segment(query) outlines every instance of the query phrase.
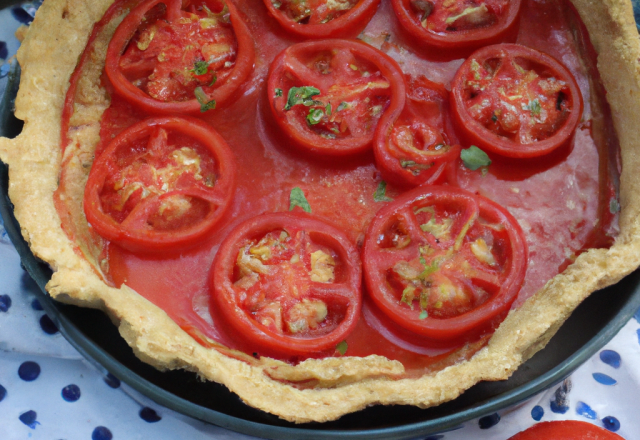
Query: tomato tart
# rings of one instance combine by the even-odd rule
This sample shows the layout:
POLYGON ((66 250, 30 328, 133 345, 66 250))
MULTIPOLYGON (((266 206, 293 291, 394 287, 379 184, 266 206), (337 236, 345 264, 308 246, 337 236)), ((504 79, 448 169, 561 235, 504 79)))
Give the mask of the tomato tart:
POLYGON ((503 380, 546 344, 572 312, 591 292, 616 283, 640 265, 640 181, 638 177, 640 138, 640 44, 628 1, 439 0, 344 1, 228 0, 47 0, 40 9, 17 55, 23 70, 15 115, 26 123, 17 139, 0 139, 0 158, 10 166, 10 196, 23 233, 33 252, 54 270, 46 289, 57 301, 105 310, 137 357, 161 370, 183 368, 227 387, 249 405, 296 423, 329 421, 374 404, 432 406, 454 399, 477 382, 503 380))

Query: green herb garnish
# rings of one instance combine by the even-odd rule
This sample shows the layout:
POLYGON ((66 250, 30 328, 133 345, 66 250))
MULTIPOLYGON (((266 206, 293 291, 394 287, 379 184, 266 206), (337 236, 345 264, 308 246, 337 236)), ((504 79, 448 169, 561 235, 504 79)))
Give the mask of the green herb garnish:
POLYGON ((276 88, 275 91, 275 97, 279 97, 283 96, 283 90, 279 88, 276 88))
POLYGON ((428 316, 428 314, 426 310, 422 310, 419 316, 419 319, 423 320, 427 318, 428 316))
POLYGON ((348 348, 348 345, 346 341, 344 340, 337 344, 336 349, 341 356, 344 356, 348 348))
POLYGON ((293 87, 289 89, 287 102, 283 110, 289 110, 292 106, 302 104, 306 106, 316 105, 317 101, 311 99, 312 97, 320 94, 320 90, 312 86, 305 86, 301 87, 293 87))
POLYGON ((208 68, 209 64, 205 61, 197 61, 194 63, 194 67, 191 71, 196 75, 199 76, 204 75, 208 72, 208 68))
POLYGON ((392 201, 393 199, 386 196, 386 188, 387 184, 384 180, 380 182, 376 190, 374 193, 373 198, 375 202, 381 202, 392 201))
POLYGON ((462 160, 465 167, 471 170, 476 170, 482 167, 488 167, 492 163, 487 154, 475 145, 470 146, 470 148, 461 150, 460 156, 462 160))
POLYGON ((611 199, 610 204, 610 212, 613 214, 620 212, 621 208, 620 204, 619 203, 616 199, 611 199))
POLYGON ((205 112, 212 109, 215 109, 216 105, 216 100, 208 100, 208 97, 201 87, 197 87, 194 91, 194 94, 197 100, 201 107, 201 112, 205 112))
POLYGON ((311 212, 311 208, 301 188, 295 187, 291 190, 290 197, 290 206, 289 211, 293 210, 297 205, 305 211, 305 212, 309 213, 311 212))
POLYGON ((310 111, 306 117, 307 121, 309 125, 315 125, 319 123, 325 115, 323 109, 312 108, 308 110, 310 111))

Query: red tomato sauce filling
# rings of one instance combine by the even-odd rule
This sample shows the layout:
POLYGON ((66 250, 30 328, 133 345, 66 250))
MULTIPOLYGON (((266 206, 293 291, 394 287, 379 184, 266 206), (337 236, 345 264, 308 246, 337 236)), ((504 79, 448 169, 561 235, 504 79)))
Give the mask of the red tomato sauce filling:
MULTIPOLYGON (((227 331, 209 305, 209 270, 219 245, 233 227, 259 213, 288 211, 290 190, 297 186, 303 190, 314 215, 342 229, 353 242, 361 246, 367 226, 385 202, 374 201, 373 196, 381 179, 370 154, 334 166, 297 154, 283 146, 280 137, 266 127, 265 114, 268 110, 263 88, 271 60, 290 43, 284 36, 272 33, 268 17, 260 0, 238 0, 238 7, 245 15, 256 42, 256 68, 246 84, 244 94, 224 111, 210 111, 200 116, 223 136, 236 155, 238 185, 232 205, 213 236, 198 246, 187 251, 159 256, 136 255, 109 243, 104 252, 109 261, 108 282, 116 286, 125 283, 162 309, 179 324, 229 347, 260 354, 260 350, 227 331)), ((573 35, 572 11, 568 6, 530 0, 523 3, 522 13, 529 18, 521 24, 518 42, 560 58, 578 81, 585 103, 583 120, 568 148, 542 161, 514 163, 494 161, 485 173, 468 170, 458 160, 456 182, 461 187, 485 196, 508 209, 520 223, 529 247, 529 264, 524 284, 514 305, 518 306, 586 249, 611 245, 616 232, 613 210, 616 179, 608 148, 615 148, 616 142, 608 128, 607 108, 588 77, 596 71, 589 70, 594 58, 583 61, 573 35)), ((367 302, 364 290, 365 307, 356 328, 347 339, 346 355, 365 356, 373 353, 402 361, 410 376, 446 366, 453 349, 415 347, 411 341, 393 338, 367 302)), ((463 59, 437 63, 406 50, 407 41, 399 34, 390 4, 382 4, 363 34, 363 38, 399 62, 406 74, 416 77, 423 75, 448 87, 463 59)), ((111 93, 111 106, 103 115, 101 138, 96 154, 100 154, 109 138, 147 116, 128 104, 116 94, 111 93)), ((331 104, 332 112, 360 85, 370 83, 377 73, 362 74, 370 68, 355 60, 349 84, 332 92, 326 91, 317 98, 331 104)), ((170 71, 188 72, 200 58, 210 60, 199 48, 187 52, 189 61, 168 65, 164 78, 171 76, 170 71)), ((188 95, 197 84, 205 84, 208 79, 190 76, 188 83, 172 80, 169 94, 188 95)), ((482 293, 478 290, 456 306, 441 304, 446 313, 459 313, 467 302, 482 302, 482 293)), ((425 211, 419 221, 434 226, 445 226, 439 214, 425 211)), ((488 339, 484 336, 460 352, 463 357, 471 356, 488 339)), ((282 252, 278 270, 295 271, 302 269, 294 264, 282 252)), ((303 313, 309 327, 322 311, 315 304, 303 313)), ((484 230, 473 234, 473 243, 500 238, 484 230)), ((332 127, 341 132, 342 123, 323 119, 322 132, 333 133, 332 127)), ((73 237, 75 229, 59 203, 64 230, 73 237)), ((384 239, 397 247, 403 239, 403 230, 384 239)), ((206 16, 197 14, 197 21, 185 24, 185 32, 193 26, 204 32, 199 23, 206 16)), ((420 310, 420 294, 414 292, 414 298, 406 304, 420 310)), ((385 195, 392 198, 401 192, 390 184, 385 195)), ((249 286, 247 300, 262 304, 249 286)), ((417 270, 422 263, 407 258, 407 266, 417 270)), ((396 282, 403 292, 410 283, 400 277, 396 282)), ((425 306, 428 312, 437 313, 436 301, 425 306)), ((362 125, 350 127, 348 118, 345 123, 350 130, 363 130, 362 125)), ((292 79, 290 86, 311 85, 292 79)), ((63 125, 68 123, 72 107, 68 107, 63 125)), ((62 183, 56 196, 64 195, 66 189, 62 183)), ((224 27, 210 32, 225 36, 224 27)), ((340 356, 337 351, 317 356, 340 356)), ((501 265, 501 256, 495 254, 496 265, 501 265)), ((113 91, 105 78, 104 84, 108 91, 113 91)), ((264 319, 274 319, 265 310, 264 319)), ((300 357, 285 359, 296 363, 300 357)), ((299 118, 306 124, 306 113, 299 118)), ((469 253, 474 254, 469 241, 469 253)))

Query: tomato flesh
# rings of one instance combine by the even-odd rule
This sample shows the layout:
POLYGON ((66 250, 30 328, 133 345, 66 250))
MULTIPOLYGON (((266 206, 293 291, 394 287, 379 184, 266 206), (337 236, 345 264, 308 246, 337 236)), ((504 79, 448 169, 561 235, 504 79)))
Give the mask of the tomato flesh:
POLYGON ((226 144, 212 129, 198 121, 174 117, 147 120, 132 126, 116 137, 102 153, 92 166, 85 192, 84 205, 87 218, 100 235, 130 249, 139 251, 170 250, 171 246, 179 248, 185 245, 192 245, 209 232, 225 211, 233 194, 235 182, 235 164, 226 144))
POLYGON ((444 86, 433 82, 424 77, 413 78, 407 76, 408 90, 405 106, 399 115, 388 113, 379 124, 374 144, 374 151, 377 165, 386 180, 401 186, 414 186, 426 183, 433 184, 442 182, 446 176, 444 169, 458 158, 460 149, 459 145, 451 145, 450 136, 444 133, 445 119, 448 114, 448 95, 444 86))
POLYGON ((424 186, 405 194, 379 212, 369 228, 364 249, 365 278, 370 294, 380 309, 401 327, 432 340, 457 341, 475 337, 495 324, 496 317, 505 313, 515 299, 525 275, 528 257, 525 239, 517 221, 502 208, 485 199, 451 187, 424 186))
POLYGON ((242 338, 247 339, 250 343, 259 344, 261 349, 308 354, 328 349, 332 350, 355 326, 360 309, 360 265, 356 250, 341 232, 329 225, 300 213, 267 214, 250 219, 236 227, 222 244, 212 270, 213 300, 242 338))
POLYGON ((301 1, 289 0, 282 0, 284 1, 272 2, 275 8, 281 11, 290 19, 297 23, 304 24, 322 24, 327 23, 343 15, 353 8, 357 2, 356 0, 344 0, 340 1, 332 0, 305 0, 301 1))
POLYGON ((129 81, 156 100, 167 102, 192 100, 195 96, 194 91, 199 86, 207 96, 215 89, 217 81, 224 82, 233 69, 237 55, 237 42, 230 22, 228 9, 219 4, 213 11, 204 3, 198 6, 191 6, 188 11, 173 12, 177 16, 168 21, 162 19, 159 13, 161 4, 150 10, 120 59, 120 68, 129 81))
POLYGON ((582 113, 582 98, 575 80, 569 71, 550 56, 522 46, 506 44, 486 47, 476 52, 460 67, 452 86, 454 113, 459 127, 471 141, 493 152, 510 157, 534 157, 544 155, 564 145, 573 133, 582 113))
POLYGON ((333 155, 355 154, 369 147, 379 120, 383 113, 400 105, 403 99, 400 95, 404 90, 404 83, 397 65, 383 54, 369 46, 344 40, 327 40, 321 42, 303 43, 290 47, 275 60, 271 69, 268 87, 272 112, 279 126, 297 146, 309 152, 333 155))

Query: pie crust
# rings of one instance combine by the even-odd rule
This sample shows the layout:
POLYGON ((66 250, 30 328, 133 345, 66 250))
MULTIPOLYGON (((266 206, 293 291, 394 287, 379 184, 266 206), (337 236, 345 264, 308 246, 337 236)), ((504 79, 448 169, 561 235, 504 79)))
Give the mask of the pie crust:
MULTIPOLYGON (((47 0, 41 7, 18 53, 22 74, 15 115, 26 123, 22 132, 15 140, 0 138, 0 159, 9 165, 9 194, 24 236, 36 256, 50 264, 54 272, 47 289, 53 298, 61 302, 104 310, 119 327, 120 333, 140 359, 162 370, 181 368, 195 372, 204 379, 222 383, 250 405, 296 423, 329 421, 374 404, 408 404, 426 408, 454 399, 477 382, 507 379, 517 368, 545 345, 571 313, 591 292, 616 283, 640 264, 640 190, 640 123, 640 45, 630 2, 622 0, 571 0, 587 29, 598 57, 598 68, 605 88, 621 150, 622 170, 620 178, 620 232, 611 248, 590 250, 581 254, 565 271, 556 276, 519 308, 511 312, 485 346, 470 359, 418 378, 398 378, 404 371, 402 364, 380 356, 310 359, 293 366, 273 359, 252 357, 220 346, 206 348, 186 333, 160 309, 125 285, 120 288, 109 287, 99 277, 93 264, 74 251, 74 244, 60 227, 60 219, 52 198, 58 186, 62 156, 60 146, 61 115, 70 77, 96 23, 111 4, 110 0, 47 0), (315 388, 300 389, 283 382, 316 379, 315 388)), ((86 87, 87 108, 81 113, 87 121, 75 121, 88 143, 100 133, 98 119, 100 90, 86 87)), ((83 187, 78 182, 81 199, 83 187)))

